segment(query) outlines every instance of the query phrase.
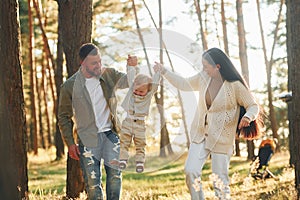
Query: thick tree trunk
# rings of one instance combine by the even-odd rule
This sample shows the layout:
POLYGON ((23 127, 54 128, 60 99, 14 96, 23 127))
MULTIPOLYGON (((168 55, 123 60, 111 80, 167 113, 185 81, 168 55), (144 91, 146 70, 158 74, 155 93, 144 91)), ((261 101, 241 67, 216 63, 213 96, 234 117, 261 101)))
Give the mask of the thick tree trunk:
MULTIPOLYGON (((242 71, 242 75, 248 84, 249 86, 249 72, 248 67, 247 50, 246 39, 244 26, 243 15, 242 4, 242 0, 238 0, 236 1, 237 17, 238 37, 239 41, 239 54, 241 65, 242 71)), ((250 160, 254 157, 254 144, 252 140, 251 141, 247 141, 247 150, 248 154, 247 159, 250 160)))
MULTIPOLYGON (((292 92, 292 83, 294 72, 293 62, 295 62, 294 60, 292 63, 292 55, 294 58, 293 51, 293 46, 291 42, 292 38, 296 36, 291 36, 293 25, 290 23, 294 22, 290 19, 295 16, 291 15, 294 14, 291 10, 292 8, 292 3, 295 1, 286 1, 287 12, 285 13, 287 14, 286 18, 287 36, 287 40, 286 45, 287 43, 287 47, 288 73, 288 90, 292 92)), ((295 140, 294 141, 293 135, 294 137, 293 124, 294 123, 293 116, 293 109, 292 102, 293 98, 288 103, 288 109, 289 129, 289 149, 290 155, 289 164, 290 166, 294 166, 296 162, 296 153, 294 148, 293 148, 295 140)), ((299 28, 298 31, 300 32, 299 28)))
POLYGON ((292 100, 289 106, 291 107, 289 114, 291 118, 289 119, 291 124, 290 129, 290 133, 293 139, 292 141, 292 145, 290 148, 290 152, 293 157, 292 161, 294 165, 295 169, 295 185, 298 195, 298 200, 300 196, 300 143, 300 90, 300 56, 300 36, 299 38, 300 30, 300 22, 298 17, 300 12, 300 2, 296 0, 286 0, 287 14, 287 45, 288 57, 289 83, 289 87, 292 91, 292 100))
POLYGON ((91 42, 92 26, 92 0, 80 1, 82 0, 74 0, 70 1, 64 0, 58 0, 59 6, 59 18, 62 28, 62 41, 67 63, 67 68, 68 76, 72 75, 79 69, 80 63, 78 52, 81 45, 87 42, 91 42))
MULTIPOLYGON (((59 18, 60 26, 62 27, 61 31, 62 41, 64 51, 66 59, 67 67, 68 77, 72 76, 79 68, 80 64, 80 61, 78 53, 81 45, 88 42, 91 42, 92 26, 92 0, 84 0, 86 1, 78 0, 67 1, 65 0, 58 0, 59 10, 59 18)), ((67 164, 67 197, 74 198, 79 197, 79 194, 83 191, 84 187, 84 183, 80 167, 79 162, 68 157, 67 164)))
POLYGON ((16 200, 20 199, 27 198, 28 185, 27 166, 27 158, 25 141, 26 135, 25 117, 24 102, 20 56, 20 30, 18 14, 18 2, 15 0, 3 1, 0 5, 0 57, 1 61, 0 70, 1 70, 0 77, 0 113, 0 158, 1 162, 0 173, 0 189, 1 199, 12 199, 16 200))

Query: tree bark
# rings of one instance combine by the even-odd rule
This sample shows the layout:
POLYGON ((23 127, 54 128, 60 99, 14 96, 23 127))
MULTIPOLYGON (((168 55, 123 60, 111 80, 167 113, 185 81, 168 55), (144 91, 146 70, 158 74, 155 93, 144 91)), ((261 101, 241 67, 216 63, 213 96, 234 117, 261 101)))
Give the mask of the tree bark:
MULTIPOLYGON (((62 41, 64 53, 65 53, 68 77, 72 76, 79 68, 80 64, 80 59, 78 53, 81 45, 88 42, 91 42, 92 26, 92 0, 71 0, 73 1, 65 0, 58 0, 59 10, 59 21, 62 28, 61 31, 62 41)), ((77 198, 84 188, 84 184, 82 174, 82 172, 80 168, 79 161, 73 160, 68 156, 67 165, 67 197, 72 198, 77 198)))
POLYGON ((21 65, 20 56, 20 28, 18 14, 18 10, 19 6, 17 0, 12 0, 10 1, 3 1, 0 5, 0 57, 1 61, 0 86, 0 156, 1 163, 0 172, 0 189, 1 199, 28 199, 27 193, 28 189, 27 161, 26 146, 26 137, 25 114, 21 65))
POLYGON ((35 78, 35 64, 33 55, 32 50, 33 52, 33 46, 34 36, 33 32, 32 15, 32 10, 31 12, 32 5, 31 0, 28 0, 28 10, 29 40, 29 55, 30 75, 30 107, 31 115, 30 126, 31 150, 33 150, 35 155, 37 155, 38 151, 37 136, 37 119, 35 101, 35 83, 36 85, 35 78))
MULTIPOLYGON (((164 109, 159 109, 160 117, 161 131, 160 150, 160 157, 165 157, 169 154, 171 155, 174 153, 170 144, 169 134, 165 121, 164 109)), ((159 2, 159 29, 160 54, 160 63, 163 63, 163 48, 162 23, 162 13, 161 0, 157 1, 159 2)), ((161 83, 160 92, 159 90, 160 95, 159 99, 157 93, 155 95, 155 99, 160 108, 163 108, 164 106, 164 90, 163 83, 161 83)), ((163 81, 162 79, 161 82, 163 81)))
MULTIPOLYGON (((291 15, 295 13, 293 12, 295 11, 291 12, 292 7, 291 3, 293 3, 293 1, 286 1, 287 12, 286 13, 286 20, 287 36, 287 40, 286 45, 287 43, 287 47, 288 75, 288 91, 292 91, 292 78, 293 74, 294 76, 294 71, 293 62, 295 62, 294 60, 292 63, 292 56, 294 57, 292 48, 293 46, 291 42, 294 36, 291 35, 292 29, 293 27, 291 19, 293 17, 295 17, 291 15)), ((288 107, 289 131, 289 149, 290 155, 289 164, 290 166, 294 166, 296 162, 296 153, 294 148, 294 143, 295 141, 293 137, 294 137, 293 124, 294 123, 293 116, 293 110, 292 101, 293 103, 292 98, 290 102, 289 100, 287 105, 288 107)), ((300 32, 299 28, 298 31, 300 32)))
POLYGON ((206 35, 206 31, 204 31, 203 27, 202 18, 202 14, 200 6, 200 0, 194 0, 194 4, 200 27, 201 38, 202 42, 202 46, 203 50, 207 50, 208 48, 207 40, 206 35))
POLYGON ((46 54, 46 62, 49 63, 45 66, 47 66, 48 73, 49 75, 48 80, 50 83, 51 94, 52 96, 54 108, 54 112, 55 114, 56 107, 55 100, 54 81, 52 80, 53 78, 53 74, 52 70, 55 69, 55 64, 53 56, 50 50, 50 48, 48 40, 45 29, 44 27, 46 26, 42 21, 42 16, 40 12, 39 5, 39 1, 37 0, 33 0, 34 5, 39 23, 38 23, 41 30, 43 40, 44 44, 44 51, 46 54), (50 64, 49 61, 50 59, 52 68, 50 68, 50 64))
POLYGON ((300 36, 299 38, 300 30, 300 22, 298 17, 300 12, 300 2, 296 0, 286 0, 287 14, 287 41, 288 63, 289 76, 288 78, 289 88, 291 88, 293 97, 289 106, 292 109, 289 109, 290 123, 290 134, 293 138, 292 142, 292 146, 290 148, 290 152, 294 159, 292 161, 294 165, 295 169, 295 186, 299 200, 300 194, 300 141, 300 88, 300 53, 300 36))
MULTIPOLYGON (((242 4, 242 0, 238 0, 236 1, 237 17, 238 36, 239 42, 239 54, 241 65, 242 71, 242 75, 246 81, 249 86, 249 73, 248 66, 247 49, 245 31, 244 26, 243 15, 242 4)), ((251 141, 247 141, 247 150, 248 154, 247 159, 250 160, 254 157, 254 143, 251 139, 251 141)))
MULTIPOLYGON (((44 115, 43 115, 45 118, 44 123, 46 122, 46 131, 44 132, 47 132, 47 145, 44 145, 49 148, 52 144, 51 139, 51 130, 49 114, 48 107, 48 91, 47 93, 48 89, 47 78, 48 78, 46 72, 46 68, 50 67, 49 66, 49 61, 47 57, 47 55, 43 55, 47 58, 45 60, 46 62, 42 64, 42 72, 41 85, 40 87, 43 95, 44 109, 44 115), (46 64, 47 66, 47 67, 45 66, 46 64)), ((43 135, 45 138, 44 134, 43 135)))
MULTIPOLYGON (((272 74, 273 56, 275 45, 278 39, 277 35, 281 18, 281 14, 283 2, 283 0, 281 0, 280 9, 278 15, 278 17, 275 30, 274 31, 274 37, 273 44, 272 46, 270 59, 268 60, 267 56, 267 52, 264 38, 264 34, 261 17, 260 12, 260 5, 259 0, 256 0, 258 14, 259 22, 261 33, 261 37, 263 49, 265 63, 266 67, 267 79, 267 85, 268 101, 269 113, 269 117, 271 124, 271 129, 273 134, 273 138, 277 138, 278 140, 278 135, 277 130, 278 132, 278 127, 276 117, 276 115, 273 103, 273 95, 271 83, 272 74)), ((278 150, 280 149, 280 145, 278 144, 277 143, 276 148, 278 150)))
POLYGON ((56 66, 55 73, 55 81, 57 97, 55 102, 56 106, 55 114, 56 116, 56 121, 55 126, 56 130, 54 138, 55 138, 56 155, 56 159, 54 160, 60 160, 63 156, 65 154, 64 149, 64 145, 60 130, 58 124, 58 116, 57 118, 58 112, 58 104, 60 92, 60 86, 63 82, 63 48, 62 44, 61 27, 60 20, 58 20, 58 33, 57 52, 56 66))
POLYGON ((227 26, 225 12, 224 0, 221 0, 221 15, 222 23, 223 37, 224 45, 224 49, 227 55, 229 55, 228 39, 227 30, 227 26))
POLYGON ((216 16, 216 12, 218 13, 220 12, 218 7, 216 7, 216 3, 217 2, 213 1, 212 6, 212 11, 213 9, 212 16, 215 26, 214 27, 215 30, 214 31, 216 35, 216 39, 218 42, 219 46, 221 46, 221 38, 219 32, 219 24, 218 26, 219 21, 216 16))
POLYGON ((87 42, 91 42, 92 26, 92 0, 80 1, 82 0, 71 0, 73 1, 65 0, 58 0, 59 6, 59 18, 62 28, 62 38, 63 48, 65 53, 67 65, 67 72, 69 77, 75 73, 79 69, 80 63, 78 52, 81 45, 87 42))

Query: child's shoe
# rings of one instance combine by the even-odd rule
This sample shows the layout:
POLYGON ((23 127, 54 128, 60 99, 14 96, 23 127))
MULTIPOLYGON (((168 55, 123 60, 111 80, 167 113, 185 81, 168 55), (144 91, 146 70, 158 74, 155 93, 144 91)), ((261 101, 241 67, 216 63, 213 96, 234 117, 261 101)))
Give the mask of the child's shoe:
POLYGON ((138 173, 142 173, 144 170, 144 163, 140 162, 137 162, 136 165, 136 172, 138 173))
POLYGON ((119 168, 120 170, 124 170, 127 166, 127 161, 125 160, 120 160, 119 163, 119 168))

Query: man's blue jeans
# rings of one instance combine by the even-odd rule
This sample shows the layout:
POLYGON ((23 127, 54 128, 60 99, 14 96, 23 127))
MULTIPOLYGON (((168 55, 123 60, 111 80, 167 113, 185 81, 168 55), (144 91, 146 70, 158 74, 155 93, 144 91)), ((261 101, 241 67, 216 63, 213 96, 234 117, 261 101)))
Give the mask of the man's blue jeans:
POLYGON ((101 182, 102 182, 101 164, 104 160, 104 166, 106 173, 106 200, 120 200, 121 184, 121 172, 116 165, 115 167, 110 163, 113 161, 119 160, 119 156, 120 144, 118 136, 111 131, 106 131, 98 134, 98 146, 90 148, 84 146, 80 141, 79 145, 80 157, 80 162, 84 177, 87 195, 89 200, 103 200, 103 190, 101 182))

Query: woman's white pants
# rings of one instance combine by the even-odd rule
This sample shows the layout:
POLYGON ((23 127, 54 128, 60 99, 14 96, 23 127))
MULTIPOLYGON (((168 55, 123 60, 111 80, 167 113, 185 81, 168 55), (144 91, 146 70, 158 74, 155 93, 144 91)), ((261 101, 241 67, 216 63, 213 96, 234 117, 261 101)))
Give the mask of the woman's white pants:
POLYGON ((201 178, 202 173, 202 169, 209 155, 211 155, 211 160, 213 177, 213 181, 215 193, 216 197, 220 199, 230 199, 229 176, 228 177, 230 159, 230 155, 210 152, 205 147, 205 140, 200 143, 191 143, 189 150, 187 159, 185 165, 186 183, 190 192, 191 198, 193 200, 203 200, 205 199, 203 191, 201 182, 199 183, 195 180, 201 178), (198 187, 195 187, 195 184, 198 184, 198 187))

